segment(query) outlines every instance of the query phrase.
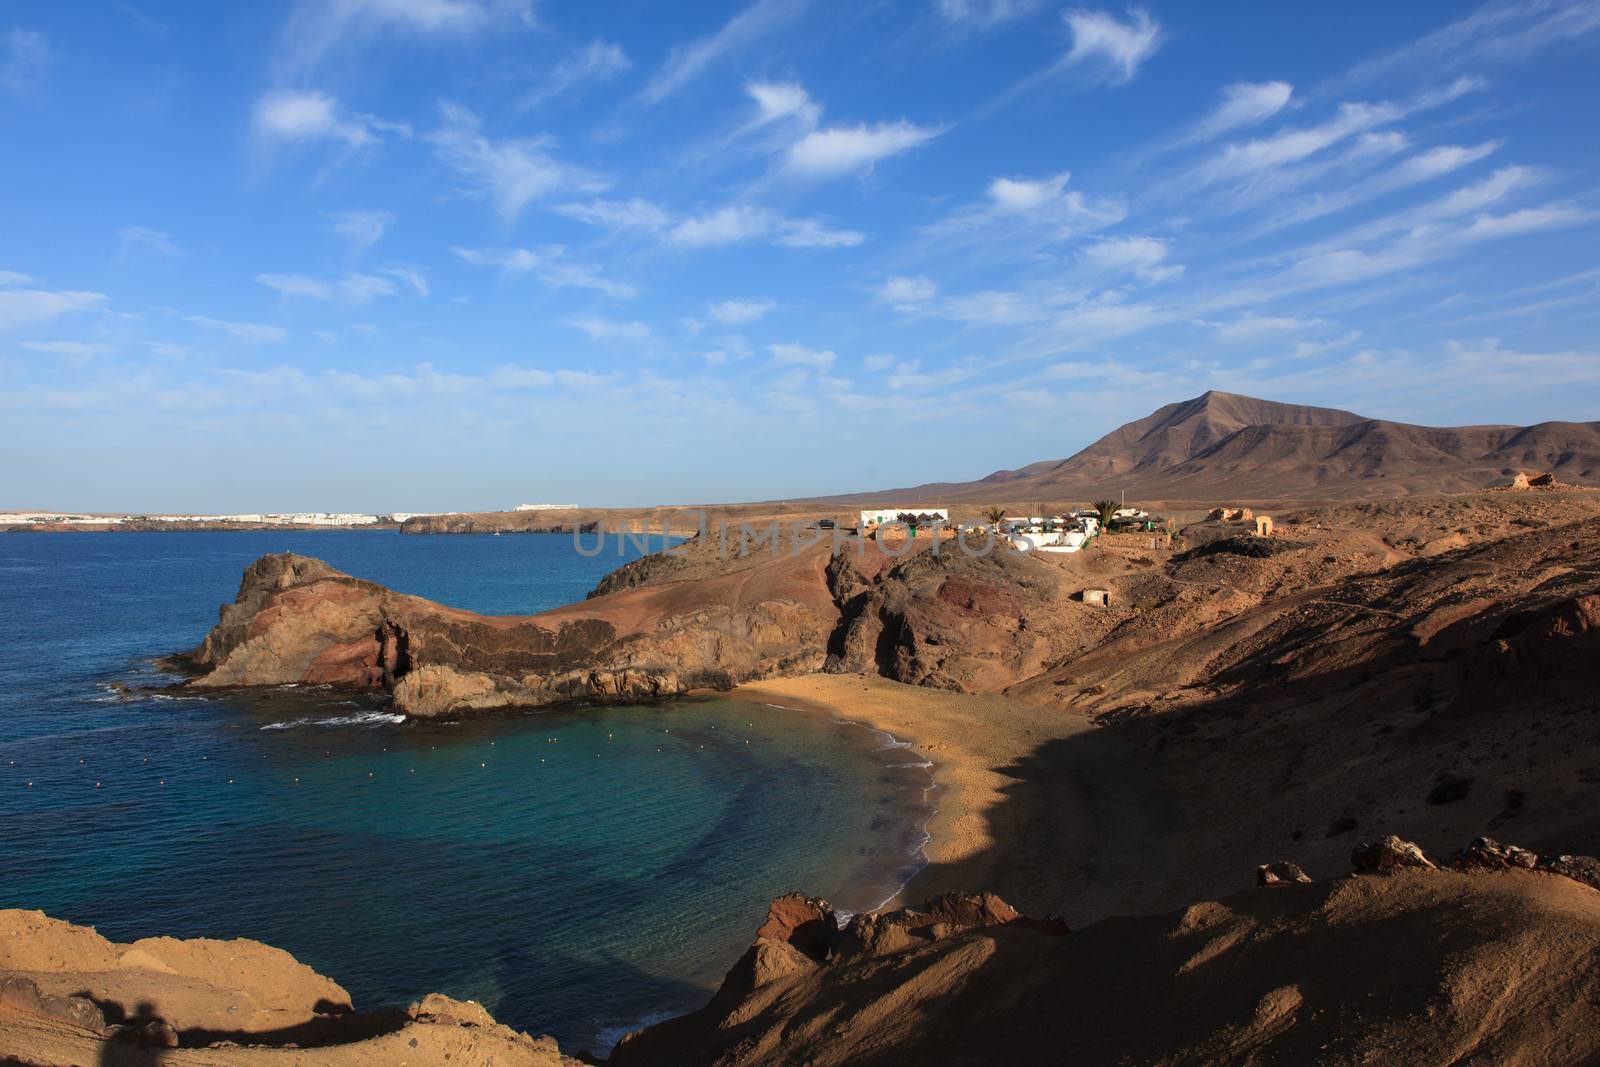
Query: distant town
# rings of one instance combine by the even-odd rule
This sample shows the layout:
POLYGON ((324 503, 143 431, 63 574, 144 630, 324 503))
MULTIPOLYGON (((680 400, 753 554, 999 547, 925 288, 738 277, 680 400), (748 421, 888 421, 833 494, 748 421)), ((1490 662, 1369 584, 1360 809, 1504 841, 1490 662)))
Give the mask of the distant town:
MULTIPOLYGON (((453 512, 328 513, 324 512, 208 514, 114 514, 41 511, 23 512, 0 512, 0 526, 132 526, 147 527, 153 524, 187 525, 191 524, 253 526, 322 527, 354 527, 395 525, 415 517, 461 514, 453 512)), ((514 511, 576 510, 577 504, 518 504, 514 511)))

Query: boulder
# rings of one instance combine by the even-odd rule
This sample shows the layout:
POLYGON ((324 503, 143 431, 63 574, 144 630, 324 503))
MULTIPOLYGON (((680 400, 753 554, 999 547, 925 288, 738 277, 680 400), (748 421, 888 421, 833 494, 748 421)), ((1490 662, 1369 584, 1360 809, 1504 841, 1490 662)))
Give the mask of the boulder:
POLYGON ((1309 883, 1314 880, 1298 865, 1290 861, 1279 861, 1262 865, 1257 870, 1257 886, 1266 886, 1302 883, 1309 883))
POLYGON ((1351 862, 1356 874, 1376 873, 1387 874, 1402 868, 1437 869, 1436 865, 1428 858, 1419 846, 1393 835, 1388 835, 1373 843, 1361 842, 1352 851, 1351 862))
POLYGON ((1507 869, 1512 868, 1533 869, 1538 861, 1537 854, 1515 845, 1503 844, 1487 837, 1478 837, 1452 857, 1449 865, 1457 869, 1507 869))

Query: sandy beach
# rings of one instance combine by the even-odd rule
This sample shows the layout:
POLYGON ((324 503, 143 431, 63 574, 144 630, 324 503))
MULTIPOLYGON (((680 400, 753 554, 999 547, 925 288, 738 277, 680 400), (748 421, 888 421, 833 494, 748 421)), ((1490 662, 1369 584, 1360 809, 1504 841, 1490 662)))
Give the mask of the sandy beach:
POLYGON ((927 865, 889 906, 917 902, 937 894, 992 889, 1027 914, 1057 914, 1077 926, 1110 915, 1165 908, 1173 897, 1167 841, 1176 818, 1176 802, 1139 754, 1082 715, 1041 708, 996 695, 972 695, 908 686, 876 677, 817 674, 741 685, 736 696, 833 714, 891 733, 934 763, 936 811, 928 824, 927 865))

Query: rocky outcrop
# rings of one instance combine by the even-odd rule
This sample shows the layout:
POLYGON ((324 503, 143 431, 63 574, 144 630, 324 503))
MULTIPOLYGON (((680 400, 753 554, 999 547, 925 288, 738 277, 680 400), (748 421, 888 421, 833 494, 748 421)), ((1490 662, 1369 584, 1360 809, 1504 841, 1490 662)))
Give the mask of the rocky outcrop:
POLYGON ((388 1063, 502 1064, 506 1067, 564 1067, 578 1062, 561 1056, 553 1039, 532 1037, 497 1023, 481 1004, 430 994, 406 1010, 357 1013, 344 989, 281 950, 249 940, 147 938, 128 944, 112 943, 92 929, 53 919, 39 912, 0 910, 0 1062, 45 1065, 85 1063, 191 1065, 210 1067, 281 1063, 309 1067, 388 1063))
MULTIPOLYGON (((1591 964, 1600 948, 1600 894, 1568 878, 1551 878, 1513 862, 1492 877, 1478 864, 1466 870, 1439 870, 1406 841, 1390 836, 1372 847, 1384 878, 1345 878, 1313 883, 1295 864, 1269 864, 1270 886, 1163 915, 1106 919, 1069 934, 1061 924, 1027 920, 991 894, 943 897, 917 909, 855 916, 837 932, 828 951, 801 950, 790 936, 832 918, 826 903, 795 895, 776 900, 754 944, 704 1010, 625 1037, 608 1061, 616 1067, 678 1065, 1075 1063, 1080 1064, 1567 1062, 1600 1058, 1600 977, 1591 964)), ((1466 850, 1498 855, 1521 851, 1480 840, 1466 850)))
POLYGON ((1351 856, 1351 863, 1356 873, 1388 874, 1404 868, 1437 869, 1435 864, 1428 858, 1420 847, 1395 835, 1388 835, 1375 842, 1362 842, 1355 847, 1351 856))
POLYGON ((606 701, 654 700, 703 687, 725 688, 744 680, 820 668, 837 616, 818 555, 774 555, 735 573, 713 576, 687 590, 670 587, 636 588, 532 617, 481 616, 397 593, 338 572, 320 561, 287 553, 262 558, 247 568, 235 603, 223 606, 217 626, 185 660, 197 675, 185 684, 201 689, 311 683, 389 691, 398 709, 420 717, 510 706, 539 706, 575 700, 606 701))
POLYGON ((980 553, 981 545, 972 545, 973 555, 949 541, 936 552, 925 548, 900 560, 877 553, 844 553, 830 562, 828 576, 844 618, 830 645, 826 670, 842 673, 873 673, 912 685, 966 692, 994 692, 1040 672, 1109 632, 1116 620, 1069 599, 1070 588, 1059 567, 1003 547, 980 553))

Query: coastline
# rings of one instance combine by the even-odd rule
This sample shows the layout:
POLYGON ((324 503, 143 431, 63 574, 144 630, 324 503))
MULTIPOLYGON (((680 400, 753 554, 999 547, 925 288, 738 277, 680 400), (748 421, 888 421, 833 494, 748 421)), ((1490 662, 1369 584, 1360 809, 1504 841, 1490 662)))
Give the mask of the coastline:
POLYGON ((874 676, 816 674, 745 683, 728 695, 853 721, 892 736, 932 763, 934 809, 926 824, 925 865, 881 908, 911 905, 944 893, 992 890, 1024 913, 1060 915, 1075 927, 1111 915, 1160 910, 1183 896, 1172 875, 1177 859, 1160 842, 1179 818, 1176 797, 1137 752, 1084 716, 1042 708, 997 694, 965 694, 909 686, 874 676))

